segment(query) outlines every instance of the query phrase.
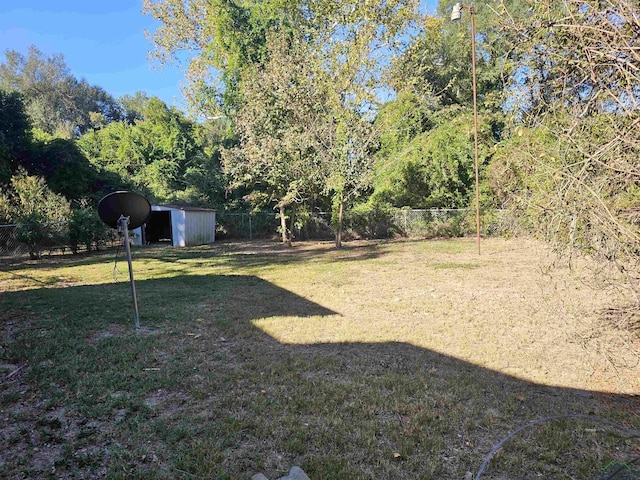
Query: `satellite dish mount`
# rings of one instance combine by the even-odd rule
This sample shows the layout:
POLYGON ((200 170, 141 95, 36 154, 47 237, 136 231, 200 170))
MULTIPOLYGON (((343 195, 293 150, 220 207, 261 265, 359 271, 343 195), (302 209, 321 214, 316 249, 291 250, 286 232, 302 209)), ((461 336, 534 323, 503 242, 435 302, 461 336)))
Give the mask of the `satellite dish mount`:
POLYGON ((139 227, 145 223, 151 212, 151 207, 147 199, 136 193, 123 191, 119 191, 108 195, 101 199, 98 206, 98 213, 103 222, 112 228, 116 229, 123 234, 123 241, 126 251, 129 270, 130 285, 133 304, 135 327, 137 331, 140 328, 139 321, 139 316, 133 271, 130 243, 128 231, 139 227))
POLYGON ((126 250, 129 272, 130 285, 133 304, 134 318, 135 329, 137 330, 140 328, 139 321, 139 316, 133 271, 130 243, 128 232, 130 217, 126 217, 121 215, 118 220, 118 231, 123 233, 125 249, 126 250))

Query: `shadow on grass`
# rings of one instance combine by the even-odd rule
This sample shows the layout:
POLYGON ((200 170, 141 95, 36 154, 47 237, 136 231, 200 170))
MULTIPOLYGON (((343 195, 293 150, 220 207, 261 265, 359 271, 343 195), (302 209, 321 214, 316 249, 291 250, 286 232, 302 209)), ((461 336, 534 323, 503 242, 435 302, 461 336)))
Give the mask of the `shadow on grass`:
POLYGON ((272 265, 295 264, 313 261, 338 262, 351 261, 363 261, 377 258, 385 254, 383 241, 345 243, 342 249, 335 249, 333 242, 305 242, 301 244, 295 244, 291 247, 285 247, 281 243, 264 241, 260 242, 222 242, 210 245, 183 249, 171 247, 147 247, 134 251, 134 256, 139 259, 148 258, 163 262, 172 263, 183 261, 198 260, 204 264, 224 257, 225 264, 239 268, 258 268, 272 265), (306 248, 312 244, 315 248, 306 248), (316 247, 322 244, 322 248, 316 247))
MULTIPOLYGON (((113 262, 115 256, 118 251, 124 249, 116 247, 108 247, 98 251, 86 252, 81 252, 77 254, 66 253, 64 254, 44 255, 41 259, 31 259, 27 256, 15 257, 4 257, 0 258, 0 272, 10 272, 15 270, 28 269, 42 269, 60 267, 91 265, 113 262)), ((119 253, 121 258, 124 254, 119 253)))
MULTIPOLYGON (((225 264, 235 267, 259 268, 271 265, 294 264, 317 260, 330 262, 361 261, 377 258, 385 254, 383 247, 385 241, 377 241, 345 243, 342 249, 336 250, 333 246, 333 242, 305 242, 289 248, 277 242, 269 241, 249 241, 243 242, 219 242, 218 243, 193 247, 178 247, 153 245, 132 248, 133 261, 147 259, 174 265, 187 261, 190 267, 194 266, 194 262, 209 266, 214 262, 224 260, 225 264), (327 248, 307 249, 303 247, 310 244, 316 245, 321 244, 327 248)), ((120 262, 126 262, 124 250, 116 248, 94 252, 75 254, 45 256, 37 261, 25 257, 0 259, 0 272, 9 272, 25 269, 41 269, 113 263, 117 255, 120 262)))
MULTIPOLYGON (((402 343, 282 344, 253 325, 255 320, 270 317, 326 317, 340 314, 259 278, 246 275, 193 275, 137 282, 143 332, 133 333, 128 284, 44 288, 3 294, 0 305, 4 331, 0 362, 24 369, 18 375, 4 375, 0 397, 0 477, 48 478, 53 468, 58 476, 125 478, 248 478, 260 470, 275 478, 297 463, 314 479, 461 479, 467 471, 476 471, 487 452, 511 431, 535 419, 570 414, 606 419, 637 429, 640 423, 638 397, 538 385, 429 350, 402 343)), ((640 454, 638 440, 613 427, 583 418, 554 420, 531 428, 503 446, 482 478, 595 478, 611 462, 630 464, 640 454)))

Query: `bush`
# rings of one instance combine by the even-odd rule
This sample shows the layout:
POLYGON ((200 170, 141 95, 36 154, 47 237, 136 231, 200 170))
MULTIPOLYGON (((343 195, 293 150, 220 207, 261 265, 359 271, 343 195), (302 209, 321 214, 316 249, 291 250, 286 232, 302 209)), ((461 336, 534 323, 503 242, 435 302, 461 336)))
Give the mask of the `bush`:
POLYGON ((389 238, 402 233, 393 220, 394 214, 394 210, 390 205, 383 203, 363 203, 355 206, 345 214, 345 231, 353 233, 356 236, 367 239, 384 238, 389 238))
POLYGON ((110 239, 112 235, 111 231, 101 220, 96 210, 91 207, 88 203, 82 202, 79 207, 71 211, 68 235, 69 244, 73 253, 78 253, 79 246, 83 245, 90 252, 94 245, 97 251, 100 246, 110 239))
POLYGON ((35 259, 40 259, 44 250, 63 245, 66 237, 66 227, 64 223, 45 223, 39 215, 35 214, 31 214, 20 219, 20 223, 16 229, 16 238, 27 246, 30 258, 35 259))
POLYGON ((29 176, 25 171, 20 171, 11 178, 11 189, 6 193, 2 192, 3 202, 5 214, 12 222, 21 225, 16 231, 17 238, 28 247, 30 258, 40 258, 42 251, 57 245, 63 245, 66 237, 65 225, 69 215, 69 204, 65 198, 51 191, 42 177, 29 176))

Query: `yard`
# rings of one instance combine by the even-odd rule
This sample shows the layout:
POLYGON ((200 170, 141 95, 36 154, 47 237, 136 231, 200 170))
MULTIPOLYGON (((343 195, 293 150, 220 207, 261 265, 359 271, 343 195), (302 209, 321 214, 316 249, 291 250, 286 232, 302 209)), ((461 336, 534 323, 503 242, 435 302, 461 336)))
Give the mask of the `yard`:
POLYGON ((471 238, 443 241, 351 242, 338 251, 329 243, 300 243, 288 250, 275 243, 221 243, 206 247, 137 249, 133 251, 141 330, 134 330, 126 262, 122 255, 114 271, 114 251, 74 257, 54 256, 39 262, 23 261, 0 265, 0 478, 77 478, 248 479, 259 471, 275 479, 297 464, 313 479, 466 479, 481 474, 483 479, 594 478, 613 466, 633 471, 640 462, 640 338, 608 322, 606 313, 625 301, 619 292, 592 288, 579 279, 580 270, 550 266, 555 259, 542 245, 528 240, 484 239, 480 257, 471 238), (483 472, 478 472, 493 447, 521 426, 527 427, 497 449, 483 472))

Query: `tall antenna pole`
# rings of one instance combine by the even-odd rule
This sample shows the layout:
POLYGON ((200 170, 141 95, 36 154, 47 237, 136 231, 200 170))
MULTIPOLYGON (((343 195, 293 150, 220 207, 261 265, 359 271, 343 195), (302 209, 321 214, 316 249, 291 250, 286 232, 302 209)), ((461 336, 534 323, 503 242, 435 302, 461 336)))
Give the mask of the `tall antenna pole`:
POLYGON ((134 318, 136 331, 140 328, 139 321, 139 316, 135 286, 132 263, 132 259, 128 231, 129 218, 121 215, 117 222, 124 234, 124 243, 127 256, 128 265, 129 271, 130 285, 133 304, 134 318))
POLYGON ((480 221, 479 198, 479 172, 478 149, 478 125, 477 102, 476 68, 475 28, 475 13, 474 6, 470 4, 469 9, 471 20, 471 38, 472 60, 473 95, 474 125, 474 142, 475 164, 475 181, 476 225, 477 241, 478 255, 480 255, 480 221))
POLYGON ((478 148, 478 124, 477 103, 476 58, 475 35, 475 12, 474 5, 463 5, 459 2, 452 6, 451 21, 460 21, 462 14, 462 9, 468 8, 471 18, 471 40, 472 62, 473 101, 474 129, 474 146, 475 168, 475 196, 476 218, 476 228, 478 255, 480 255, 480 220, 479 197, 479 171, 478 148))

